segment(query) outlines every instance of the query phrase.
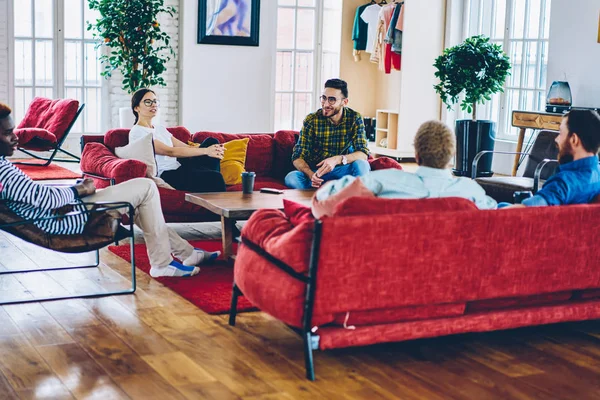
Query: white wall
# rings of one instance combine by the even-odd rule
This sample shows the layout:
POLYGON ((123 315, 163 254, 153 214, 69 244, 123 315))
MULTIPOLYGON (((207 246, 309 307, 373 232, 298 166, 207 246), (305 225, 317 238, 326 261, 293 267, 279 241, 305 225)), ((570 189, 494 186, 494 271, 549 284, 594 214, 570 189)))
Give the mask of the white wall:
POLYGON ((9 73, 8 70, 9 54, 8 43, 8 0, 0 0, 0 102, 9 103, 8 92, 9 73))
POLYGON ((427 120, 440 119, 441 113, 441 100, 433 88, 437 80, 434 75, 435 71, 433 66, 434 60, 443 52, 445 25, 445 0, 421 0, 410 2, 406 5, 403 41, 402 64, 402 72, 401 99, 399 117, 399 127, 398 148, 405 152, 404 157, 414 157, 413 139, 419 126, 427 120))
POLYGON ((273 128, 274 59, 276 50, 277 1, 271 0, 261 1, 259 47, 197 44, 198 0, 182 0, 183 8, 181 21, 183 25, 181 43, 182 54, 181 63, 181 90, 180 95, 181 123, 193 132, 201 130, 228 132, 270 132, 273 128))
POLYGON ((600 43, 597 43, 600 6, 600 0, 552 0, 551 19, 549 43, 548 76, 548 88, 553 80, 565 81, 565 74, 571 88, 574 106, 591 107, 600 107, 600 81, 599 77, 600 65, 600 43))

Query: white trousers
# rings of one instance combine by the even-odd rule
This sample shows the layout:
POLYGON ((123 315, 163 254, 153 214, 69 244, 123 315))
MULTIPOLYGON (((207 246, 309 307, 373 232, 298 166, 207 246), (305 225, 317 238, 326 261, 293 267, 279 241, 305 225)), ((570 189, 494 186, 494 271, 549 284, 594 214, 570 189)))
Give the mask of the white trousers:
POLYGON ((191 255, 194 249, 187 241, 183 239, 171 228, 166 225, 161 207, 159 194, 157 186, 152 180, 145 178, 136 178, 98 191, 94 194, 83 198, 83 202, 99 202, 122 201, 131 203, 135 209, 134 223, 141 229, 146 243, 147 251, 151 266, 157 268, 166 267, 172 260, 172 254, 180 259, 184 260, 191 255))

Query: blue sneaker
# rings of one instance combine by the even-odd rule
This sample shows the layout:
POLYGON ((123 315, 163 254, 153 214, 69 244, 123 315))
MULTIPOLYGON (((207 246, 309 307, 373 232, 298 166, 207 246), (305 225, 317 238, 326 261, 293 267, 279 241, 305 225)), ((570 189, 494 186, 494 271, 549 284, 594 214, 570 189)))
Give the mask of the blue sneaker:
POLYGON ((150 268, 150 275, 153 277, 188 277, 193 276, 199 273, 200 269, 196 267, 190 266, 186 266, 174 260, 173 259, 168 266, 160 268, 154 267, 150 268))

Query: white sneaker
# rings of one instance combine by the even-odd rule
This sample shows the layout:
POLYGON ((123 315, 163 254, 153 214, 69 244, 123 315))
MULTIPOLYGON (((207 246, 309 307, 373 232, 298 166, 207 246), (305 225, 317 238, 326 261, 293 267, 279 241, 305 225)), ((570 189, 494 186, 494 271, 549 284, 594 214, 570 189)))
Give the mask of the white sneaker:
POLYGON ((220 256, 221 252, 219 251, 211 252, 207 252, 201 249, 195 248, 191 255, 183 261, 183 266, 196 266, 202 264, 202 263, 207 264, 212 262, 220 256))
POLYGON ((196 275, 200 272, 200 268, 196 267, 182 265, 182 264, 174 260, 166 267, 151 267, 150 271, 150 275, 155 278, 158 277, 188 277, 196 275))

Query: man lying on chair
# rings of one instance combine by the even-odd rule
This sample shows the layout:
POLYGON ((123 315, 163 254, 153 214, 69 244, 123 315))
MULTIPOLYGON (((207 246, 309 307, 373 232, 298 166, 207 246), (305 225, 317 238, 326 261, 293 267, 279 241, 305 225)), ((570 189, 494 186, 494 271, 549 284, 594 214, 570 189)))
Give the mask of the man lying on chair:
MULTIPOLYGON (((220 252, 211 253, 196 249, 166 225, 161 208, 158 190, 153 181, 145 178, 133 179, 97 192, 92 179, 85 179, 82 183, 69 187, 46 186, 35 182, 4 157, 12 156, 18 144, 10 109, 6 104, 0 102, 0 184, 3 188, 0 197, 13 212, 25 219, 37 218, 54 215, 57 209, 74 202, 74 211, 86 211, 80 199, 85 198, 86 202, 99 202, 122 201, 129 202, 135 209, 134 222, 143 232, 151 267, 150 273, 152 277, 165 276, 194 276, 201 270, 196 266, 202 263, 214 260, 220 252), (181 259, 183 264, 174 260, 172 254, 181 259)), ((35 223, 39 228, 51 234, 82 234, 87 218, 87 213, 73 215, 67 215, 63 218, 42 221, 35 223)))

